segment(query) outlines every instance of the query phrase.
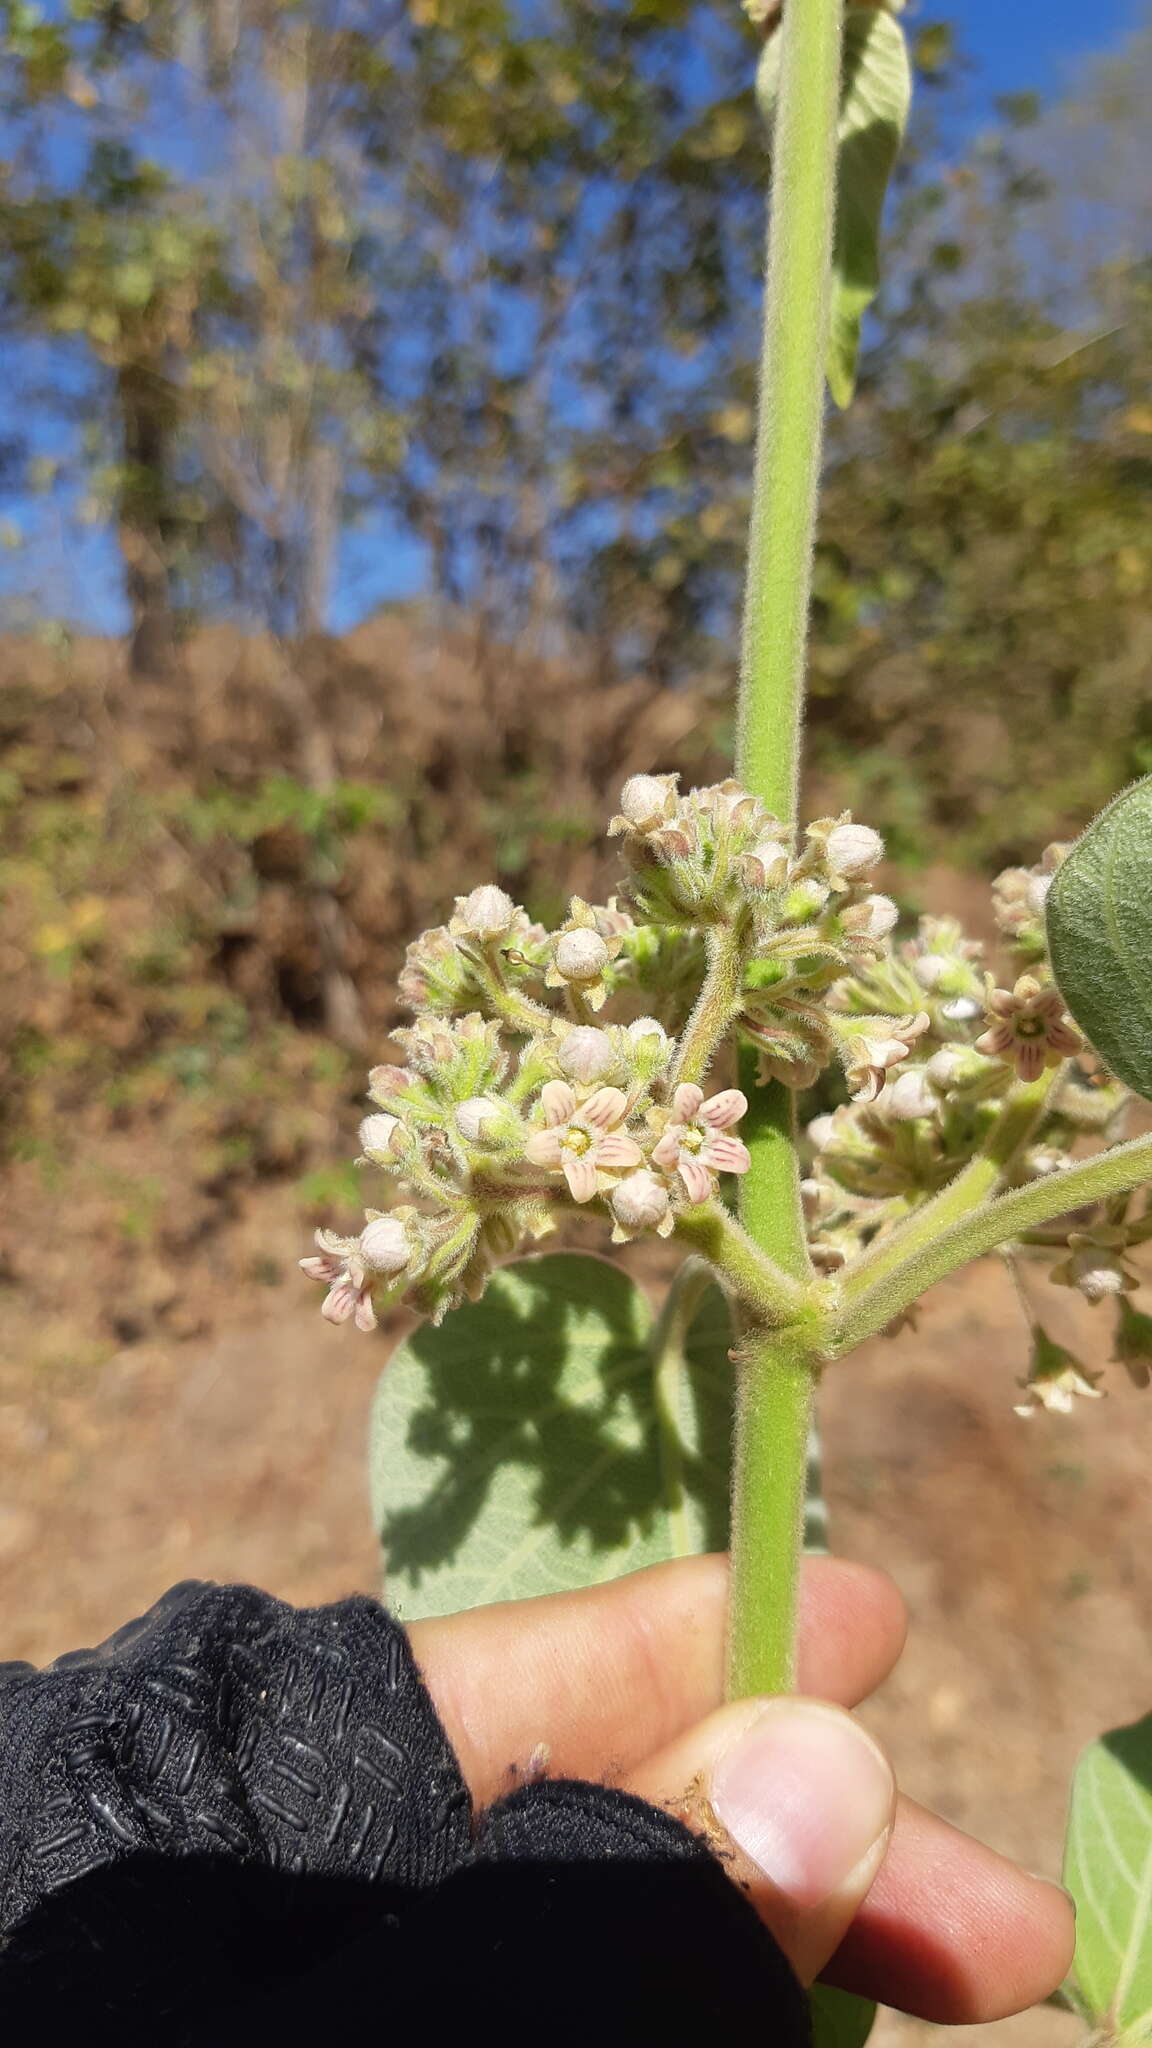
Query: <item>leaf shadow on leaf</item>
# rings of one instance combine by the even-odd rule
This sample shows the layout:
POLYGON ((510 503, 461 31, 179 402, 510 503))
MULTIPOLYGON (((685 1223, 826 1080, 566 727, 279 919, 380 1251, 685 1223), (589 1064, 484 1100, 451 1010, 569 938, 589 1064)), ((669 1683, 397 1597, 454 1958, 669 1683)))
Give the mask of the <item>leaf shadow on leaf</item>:
MULTIPOLYGON (((532 1529, 548 1529, 564 1546, 583 1541, 600 1553, 626 1549, 649 1535, 667 1507, 667 1472, 657 1452, 648 1305, 632 1281, 604 1260, 555 1256, 517 1262, 514 1284, 492 1283, 482 1301, 459 1309, 445 1327, 415 1331, 406 1348, 423 1373, 420 1395, 406 1417, 405 1452, 428 1466, 429 1486, 420 1500, 379 1513, 379 1532, 388 1567, 418 1585, 422 1574, 454 1561, 487 1511, 500 1472, 518 1466, 532 1481, 532 1529), (594 1309, 599 1331, 589 1352, 588 1315, 594 1309), (588 1369, 572 1367, 588 1351, 588 1369)), ((726 1539, 730 1413, 714 1381, 715 1356, 726 1357, 728 1338, 725 1306, 711 1289, 692 1327, 683 1393, 690 1396, 689 1442, 680 1445, 680 1483, 704 1511, 707 1547, 722 1547, 726 1539)))

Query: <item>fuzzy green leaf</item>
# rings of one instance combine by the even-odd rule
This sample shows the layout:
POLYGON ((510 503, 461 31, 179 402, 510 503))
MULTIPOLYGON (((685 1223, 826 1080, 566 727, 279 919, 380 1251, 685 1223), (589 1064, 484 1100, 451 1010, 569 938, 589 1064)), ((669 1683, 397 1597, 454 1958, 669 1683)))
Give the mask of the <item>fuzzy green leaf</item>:
POLYGON ((560 1254, 522 1260, 495 1273, 481 1302, 456 1310, 440 1328, 423 1327, 401 1345, 384 1371, 373 1414, 370 1461, 374 1513, 383 1546, 388 1599, 406 1619, 601 1582, 648 1564, 725 1545, 732 1374, 727 1303, 714 1285, 706 1284, 691 1316, 682 1356, 672 1355, 661 1378, 659 1412, 654 1372, 654 1320, 645 1295, 619 1268, 591 1255, 560 1254))
MULTIPOLYGON (((863 315, 879 289, 879 230, 888 184, 900 147, 911 103, 911 69, 904 32, 887 8, 851 7, 845 14, 837 171, 837 209, 832 273, 827 375, 832 397, 841 408, 850 404, 854 389, 863 315)), ((778 33, 769 40, 760 63, 757 88, 761 109, 771 128, 778 98, 781 40, 778 33)))
POLYGON ((1074 1776, 1063 1877, 1077 1904, 1077 1940, 1070 1994, 1077 2008, 1099 2027, 1101 2037, 1124 2048, 1152 2042, 1152 1714, 1136 1724, 1106 1734, 1082 1754, 1074 1776))
POLYGON ((875 2022, 877 2009, 873 2002, 818 1982, 808 1993, 812 2034, 812 2048, 862 2048, 869 2038, 875 2022))
POLYGON ((1134 785, 1111 804, 1075 843, 1054 879, 1047 900, 1047 925, 1054 976, 1070 1013, 1115 1076, 1142 1097, 1152 1098, 1152 780, 1151 776, 1134 785))

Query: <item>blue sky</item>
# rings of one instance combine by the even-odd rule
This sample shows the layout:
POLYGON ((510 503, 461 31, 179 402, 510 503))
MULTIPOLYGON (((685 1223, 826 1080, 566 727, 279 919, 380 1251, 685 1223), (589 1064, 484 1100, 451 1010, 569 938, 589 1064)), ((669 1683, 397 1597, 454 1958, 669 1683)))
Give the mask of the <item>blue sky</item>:
POLYGON ((1081 0, 960 0, 953 9, 944 4, 928 7, 920 0, 915 14, 952 18, 962 42, 980 68, 981 78, 974 83, 990 92, 1035 89, 1048 94, 1074 83, 1077 59, 1119 40, 1130 29, 1136 28, 1141 10, 1136 0, 1097 0, 1087 9, 1081 0))
MULTIPOLYGON (((909 0, 907 23, 949 18, 970 68, 954 104, 958 121, 948 123, 953 132, 985 124, 997 93, 1036 90, 1048 99, 1075 85, 1085 57, 1117 44, 1147 13, 1146 0, 1096 0, 1090 9, 1078 0, 922 0, 909 0)), ((65 617, 87 629, 122 631, 126 618, 120 585, 119 559, 112 535, 100 527, 62 534, 51 513, 27 503, 21 507, 24 545, 9 553, 0 530, 0 624, 22 625, 34 617, 65 617)), ((332 628, 344 631, 382 598, 413 593, 424 580, 420 546, 393 528, 371 520, 358 533, 347 536, 330 615, 332 628)))

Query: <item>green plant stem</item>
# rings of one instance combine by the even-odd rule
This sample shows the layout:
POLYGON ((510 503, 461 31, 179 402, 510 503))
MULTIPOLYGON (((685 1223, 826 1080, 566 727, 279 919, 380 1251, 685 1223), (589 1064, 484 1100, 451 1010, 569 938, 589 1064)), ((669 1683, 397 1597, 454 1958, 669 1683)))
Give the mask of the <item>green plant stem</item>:
POLYGON ((747 577, 737 770, 741 782, 782 819, 795 820, 812 558, 821 454, 833 228, 843 0, 789 0, 780 28, 782 56, 778 109, 772 145, 773 183, 770 217, 759 415, 747 577))
MULTIPOLYGON (((788 0, 780 28, 783 56, 775 131, 759 413, 746 593, 737 764, 740 780, 780 818, 796 823, 812 556, 821 455, 835 187, 843 0, 788 0)), ((761 1331, 746 1345, 737 1380, 731 1547, 733 1583, 728 1660, 730 1694, 786 1689, 793 1681, 795 1624, 807 1443, 814 1377, 812 1346, 794 1333, 785 1344, 761 1331)), ((778 1083, 756 1087, 754 1057, 744 1056, 740 1075, 751 1105, 744 1129, 753 1164, 742 1185, 741 1210, 750 1235, 792 1285, 813 1294, 798 1185, 794 1098, 778 1083)))
POLYGON ((842 1299, 849 1305, 901 1267, 906 1260, 995 1193, 1015 1159, 1035 1133, 1066 1070, 1061 1067, 1013 1089, 988 1133, 983 1148, 956 1177, 931 1200, 914 1210, 905 1221, 855 1261, 841 1276, 842 1299))
POLYGON ((764 1253, 717 1199, 682 1211, 676 1222, 676 1236, 712 1264, 731 1292, 745 1321, 754 1321, 758 1327, 772 1331, 802 1325, 815 1343, 823 1327, 824 1295, 816 1281, 805 1287, 764 1253))
POLYGON ((702 1082, 719 1047, 740 1012, 744 998, 744 976, 751 938, 746 920, 736 924, 714 927, 708 934, 708 969, 698 1000, 682 1036, 671 1080, 673 1085, 702 1082))
POLYGON ((730 1698, 794 1689, 798 1563, 803 1541, 807 1457, 815 1381, 811 1355, 790 1333, 759 1333, 746 1339, 739 1361, 731 1538, 731 1572, 727 1686, 730 1698))
POLYGON ((848 1305, 839 1322, 832 1355, 840 1356, 883 1328, 939 1279, 1026 1231, 1037 1228, 1070 1211, 1127 1191, 1152 1178, 1152 1136, 1139 1138, 1003 1194, 953 1223, 927 1244, 917 1247, 904 1262, 848 1305))

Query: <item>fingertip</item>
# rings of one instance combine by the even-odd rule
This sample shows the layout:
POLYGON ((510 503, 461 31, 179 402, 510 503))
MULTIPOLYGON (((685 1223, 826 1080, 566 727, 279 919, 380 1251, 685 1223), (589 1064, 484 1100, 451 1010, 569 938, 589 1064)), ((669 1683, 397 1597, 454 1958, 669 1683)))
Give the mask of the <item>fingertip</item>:
POLYGON ((806 1558, 799 1594, 799 1680, 802 1691, 856 1706, 890 1673, 901 1655, 907 1635, 908 1617, 903 1595, 888 1574, 869 1565, 828 1556, 806 1558))

